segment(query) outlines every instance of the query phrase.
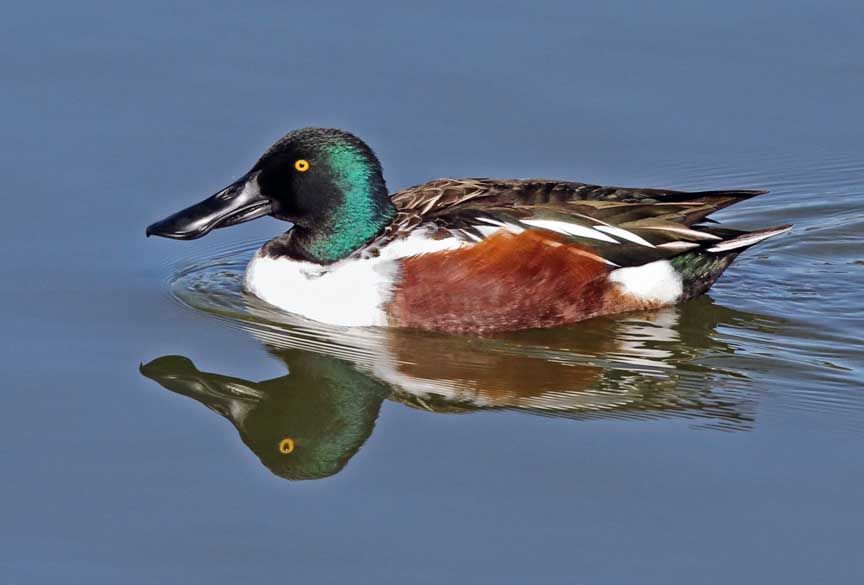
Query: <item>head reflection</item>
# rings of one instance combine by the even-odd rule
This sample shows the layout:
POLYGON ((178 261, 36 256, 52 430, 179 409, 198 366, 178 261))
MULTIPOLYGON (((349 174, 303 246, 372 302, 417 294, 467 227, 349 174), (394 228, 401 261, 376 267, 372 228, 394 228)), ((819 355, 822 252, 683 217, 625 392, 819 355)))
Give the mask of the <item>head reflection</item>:
POLYGON ((199 370, 188 357, 164 356, 141 366, 141 373, 171 391, 194 399, 231 421, 244 442, 275 475, 292 480, 325 478, 339 472, 371 435, 384 398, 412 407, 442 413, 503 409, 570 418, 651 418, 676 416, 696 420, 700 425, 735 430, 748 429, 755 406, 746 379, 736 372, 705 365, 706 359, 734 355, 734 348, 721 340, 716 331, 719 325, 764 329, 774 326, 767 318, 722 308, 705 298, 666 310, 590 321, 570 329, 538 331, 485 338, 465 338, 419 332, 388 330, 368 336, 344 335, 298 328, 251 328, 251 333, 263 341, 267 350, 286 364, 288 375, 257 382, 199 370), (318 334, 317 344, 309 340, 318 334))
POLYGON ((163 356, 141 366, 141 373, 171 391, 194 399, 228 419, 236 428, 244 442, 274 474, 287 479, 316 479, 336 474, 364 443, 371 433, 382 402, 387 395, 386 387, 371 378, 359 375, 345 362, 306 352, 287 353, 283 355, 290 369, 290 375, 259 382, 250 381, 198 370, 190 359, 178 356, 163 356))

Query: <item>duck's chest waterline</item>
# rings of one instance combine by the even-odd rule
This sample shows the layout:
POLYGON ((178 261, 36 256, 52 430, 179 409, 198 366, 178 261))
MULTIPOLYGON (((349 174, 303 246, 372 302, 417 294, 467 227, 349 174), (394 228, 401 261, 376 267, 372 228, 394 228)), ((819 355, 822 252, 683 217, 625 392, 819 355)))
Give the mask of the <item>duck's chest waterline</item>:
POLYGON ((300 315, 321 322, 344 326, 387 326, 386 307, 391 298, 398 267, 394 261, 376 262, 359 260, 325 268, 316 264, 288 259, 267 257, 260 252, 250 262, 246 271, 245 284, 248 291, 270 304, 284 311, 300 315))

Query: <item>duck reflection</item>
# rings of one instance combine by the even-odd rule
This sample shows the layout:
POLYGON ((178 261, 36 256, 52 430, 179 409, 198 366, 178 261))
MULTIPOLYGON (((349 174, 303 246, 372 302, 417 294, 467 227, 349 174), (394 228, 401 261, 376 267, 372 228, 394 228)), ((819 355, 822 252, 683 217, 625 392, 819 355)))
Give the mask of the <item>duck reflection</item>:
POLYGON ((315 479, 336 474, 359 449, 371 434, 382 402, 389 395, 386 386, 370 377, 359 374, 346 362, 315 353, 294 350, 285 352, 280 356, 289 364, 290 375, 258 382, 198 370, 192 361, 183 356, 163 356, 141 366, 141 373, 171 391, 194 399, 226 418, 235 426, 242 440, 274 474, 287 479, 315 479))
POLYGON ((244 442, 274 474, 287 479, 317 479, 338 473, 370 437, 384 399, 427 411, 450 413, 507 408, 540 415, 586 418, 679 416, 701 421, 704 425, 733 430, 750 429, 755 408, 746 379, 735 371, 708 364, 736 356, 733 346, 716 333, 719 325, 769 330, 777 324, 766 318, 717 306, 708 297, 657 312, 588 321, 575 328, 530 332, 485 338, 464 338, 419 332, 388 330, 369 335, 339 338, 330 333, 313 342, 308 330, 261 325, 247 327, 290 371, 286 376, 258 382, 200 371, 188 357, 164 356, 141 366, 141 373, 171 391, 195 399, 232 422, 244 442))

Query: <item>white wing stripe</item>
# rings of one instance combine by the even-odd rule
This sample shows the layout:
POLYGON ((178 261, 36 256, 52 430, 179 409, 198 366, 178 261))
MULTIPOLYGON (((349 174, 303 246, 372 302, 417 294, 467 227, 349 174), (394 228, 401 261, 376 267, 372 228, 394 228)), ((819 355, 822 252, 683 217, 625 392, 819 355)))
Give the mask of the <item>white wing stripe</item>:
POLYGON ((644 246, 654 248, 655 246, 643 238, 633 233, 618 227, 605 225, 596 225, 594 229, 644 246))
POLYGON ((672 249, 678 249, 683 250, 687 249, 698 248, 700 244, 692 242, 674 241, 658 245, 657 248, 672 249))
POLYGON ((507 223, 490 218, 484 217, 477 217, 477 220, 489 224, 493 226, 500 227, 516 235, 521 233, 525 230, 517 225, 513 223, 507 223))
POLYGON ((504 222, 499 221, 491 218, 485 217, 477 217, 477 220, 494 226, 505 226, 504 222))
POLYGON ((641 229, 660 231, 664 231, 692 238, 698 240, 722 240, 722 238, 709 233, 693 230, 683 226, 665 227, 667 226, 645 226, 640 228, 641 229))
POLYGON ((770 237, 784 233, 790 230, 792 226, 777 229, 742 235, 730 240, 724 241, 715 246, 708 248, 708 251, 718 253, 733 250, 752 245, 770 237))
POLYGON ((532 226, 569 235, 589 238, 616 244, 621 243, 616 240, 603 233, 591 228, 586 227, 576 224, 563 221, 551 220, 521 220, 521 223, 532 226))

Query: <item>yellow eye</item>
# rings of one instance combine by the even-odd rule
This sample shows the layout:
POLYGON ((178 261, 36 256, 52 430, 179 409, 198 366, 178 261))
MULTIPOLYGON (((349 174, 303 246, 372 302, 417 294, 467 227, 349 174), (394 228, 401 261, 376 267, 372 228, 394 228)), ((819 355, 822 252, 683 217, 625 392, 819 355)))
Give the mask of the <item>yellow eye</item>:
POLYGON ((279 451, 283 454, 289 454, 293 452, 295 447, 294 439, 287 437, 281 440, 278 445, 279 451))
POLYGON ((300 159, 294 162, 294 166, 297 171, 301 172, 305 172, 309 170, 310 166, 309 162, 304 159, 300 159))

